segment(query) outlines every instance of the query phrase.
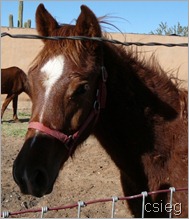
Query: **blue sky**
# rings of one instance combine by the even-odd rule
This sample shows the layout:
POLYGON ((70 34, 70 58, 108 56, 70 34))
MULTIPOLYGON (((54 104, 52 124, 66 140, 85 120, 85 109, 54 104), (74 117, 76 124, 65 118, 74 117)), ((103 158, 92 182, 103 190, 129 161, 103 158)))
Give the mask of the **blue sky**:
MULTIPOLYGON (((43 3, 49 12, 56 18, 58 22, 63 23, 74 23, 74 19, 78 19, 77 18, 80 12, 80 5, 84 4, 91 8, 97 17, 105 15, 110 15, 109 22, 118 27, 122 32, 131 33, 148 33, 155 30, 161 22, 167 22, 168 26, 173 26, 179 22, 183 26, 188 26, 188 1, 78 1, 58 1, 24 1, 24 16, 23 20, 26 21, 31 18, 32 22, 32 27, 35 27, 35 12, 37 7, 39 3, 43 3)), ((9 14, 13 14, 14 18, 14 26, 17 26, 18 10, 18 1, 13 1, 1 0, 1 26, 8 26, 8 20, 9 14)), ((106 31, 115 32, 117 31, 114 29, 108 30, 106 31)))

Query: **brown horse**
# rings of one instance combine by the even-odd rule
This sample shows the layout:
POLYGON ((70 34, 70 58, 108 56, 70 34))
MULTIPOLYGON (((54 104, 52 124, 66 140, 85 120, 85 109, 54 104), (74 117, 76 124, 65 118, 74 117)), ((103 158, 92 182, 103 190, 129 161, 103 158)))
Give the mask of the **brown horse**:
MULTIPOLYGON (((51 192, 60 169, 69 157, 73 155, 75 150, 90 134, 94 134, 120 170, 121 182, 125 196, 137 194, 142 192, 168 188, 172 186, 176 188, 187 187, 188 172, 187 119, 187 91, 183 91, 178 88, 153 58, 147 62, 139 60, 137 54, 128 49, 105 42, 100 42, 89 40, 60 40, 56 41, 44 39, 44 47, 34 61, 33 65, 29 71, 29 80, 33 105, 31 118, 25 142, 13 165, 13 177, 23 193, 39 197, 51 192)), ((42 36, 75 36, 102 37, 101 27, 98 20, 91 10, 85 6, 81 6, 81 12, 75 25, 59 25, 41 3, 37 8, 36 17, 37 31, 42 36)), ((162 193, 146 198, 145 217, 164 217, 168 215, 169 194, 162 193)), ((176 192, 173 197, 172 216, 186 217, 188 211, 187 194, 180 192, 176 192), (182 210, 178 212, 180 206, 182 210)), ((129 206, 135 217, 141 217, 141 198, 128 201, 129 206)))
POLYGON ((23 92, 27 93, 29 96, 29 88, 27 76, 22 69, 14 66, 5 69, 1 69, 1 94, 7 94, 7 96, 2 106, 1 113, 1 120, 7 107, 12 100, 13 104, 13 119, 15 122, 18 121, 17 113, 18 95, 22 93, 23 92))

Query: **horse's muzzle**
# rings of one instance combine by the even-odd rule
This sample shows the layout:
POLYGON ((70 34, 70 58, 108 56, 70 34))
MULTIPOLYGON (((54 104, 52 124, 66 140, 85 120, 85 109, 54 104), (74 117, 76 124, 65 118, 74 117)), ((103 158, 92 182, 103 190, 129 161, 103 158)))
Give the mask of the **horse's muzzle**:
POLYGON ((51 193, 54 184, 59 172, 61 165, 65 162, 68 157, 68 151, 61 142, 52 137, 39 133, 35 137, 31 137, 26 140, 23 146, 14 162, 13 167, 13 178, 20 188, 21 192, 25 194, 30 194, 37 197, 41 197, 44 195, 51 193))
POLYGON ((20 174, 17 170, 17 169, 14 164, 13 167, 13 178, 20 188, 20 189, 23 194, 29 194, 38 197, 42 197, 43 195, 51 193, 53 186, 51 185, 49 185, 49 178, 47 173, 45 170, 38 168, 34 169, 32 173, 28 174, 26 169, 23 172, 23 174, 20 174), (28 176, 29 174, 29 178, 28 176))

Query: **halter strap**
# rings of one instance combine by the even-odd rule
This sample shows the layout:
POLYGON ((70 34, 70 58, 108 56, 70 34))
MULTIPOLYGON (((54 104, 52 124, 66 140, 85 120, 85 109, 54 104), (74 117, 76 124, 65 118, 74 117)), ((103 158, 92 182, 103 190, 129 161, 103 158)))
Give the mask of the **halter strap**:
POLYGON ((69 136, 56 130, 52 129, 49 128, 43 125, 42 123, 38 122, 30 122, 28 126, 28 128, 32 128, 43 132, 53 137, 54 137, 64 143, 65 143, 69 140, 69 136))
POLYGON ((90 124, 90 123, 94 121, 93 125, 94 124, 97 122, 100 112, 100 110, 105 108, 107 92, 106 87, 106 83, 108 75, 104 66, 102 66, 101 69, 101 80, 99 81, 99 85, 96 94, 96 98, 93 105, 93 109, 91 111, 89 115, 82 126, 80 127, 78 131, 77 131, 72 135, 67 135, 57 130, 53 129, 51 129, 48 127, 39 122, 35 122, 35 121, 29 123, 28 128, 29 129, 30 128, 38 130, 55 138, 62 142, 66 147, 68 149, 71 151, 75 143, 79 137, 85 130, 90 124))

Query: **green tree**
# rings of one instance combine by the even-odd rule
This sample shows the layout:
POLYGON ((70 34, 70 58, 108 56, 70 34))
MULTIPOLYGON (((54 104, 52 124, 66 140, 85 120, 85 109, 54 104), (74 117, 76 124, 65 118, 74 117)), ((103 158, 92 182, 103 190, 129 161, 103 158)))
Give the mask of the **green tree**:
POLYGON ((171 26, 173 27, 168 27, 167 23, 165 22, 163 23, 162 21, 159 25, 159 26, 155 31, 151 31, 150 34, 165 35, 171 35, 173 34, 183 36, 188 36, 188 26, 181 26, 181 25, 178 21, 177 25, 171 26))

